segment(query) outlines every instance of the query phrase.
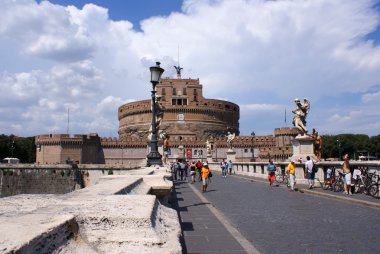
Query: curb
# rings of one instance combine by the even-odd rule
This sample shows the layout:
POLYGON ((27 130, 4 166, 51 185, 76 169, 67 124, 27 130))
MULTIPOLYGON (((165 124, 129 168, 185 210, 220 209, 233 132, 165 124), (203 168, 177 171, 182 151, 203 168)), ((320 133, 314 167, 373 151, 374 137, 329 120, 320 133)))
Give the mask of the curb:
POLYGON ((317 191, 313 191, 308 189, 298 189, 305 193, 317 196, 339 200, 340 200, 352 203, 363 205, 374 208, 380 209, 380 203, 376 203, 368 201, 362 200, 354 199, 347 197, 343 196, 339 196, 321 192, 317 191))

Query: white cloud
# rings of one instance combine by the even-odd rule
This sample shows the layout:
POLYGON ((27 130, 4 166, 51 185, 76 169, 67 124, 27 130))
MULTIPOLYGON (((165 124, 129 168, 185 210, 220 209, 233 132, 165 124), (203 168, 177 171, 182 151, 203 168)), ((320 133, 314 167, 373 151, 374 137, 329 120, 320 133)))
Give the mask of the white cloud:
POLYGON ((376 91, 378 92, 371 93, 367 93, 362 96, 362 101, 365 103, 377 103, 377 105, 380 101, 380 91, 376 91))
POLYGON ((253 114, 258 113, 265 113, 282 110, 285 108, 283 105, 269 104, 249 104, 245 105, 240 105, 240 111, 243 113, 249 113, 253 114))
MULTIPOLYGON (((153 17, 142 21, 142 32, 134 31, 132 25, 128 20, 118 21, 109 20, 108 9, 88 3, 81 9, 56 5, 43 1, 39 4, 31 0, 0 0, 2 7, 0 11, 0 45, 9 45, 9 51, 2 53, 6 58, 0 56, 0 128, 6 133, 15 133, 21 135, 34 135, 47 132, 65 132, 67 107, 73 120, 70 129, 78 133, 98 132, 102 135, 117 134, 117 108, 127 101, 145 99, 150 97, 149 66, 159 59, 166 70, 164 76, 175 76, 174 66, 177 62, 177 49, 180 45, 180 63, 184 67, 183 77, 199 78, 204 87, 204 95, 208 98, 225 98, 240 105, 242 115, 241 130, 255 129, 256 134, 270 132, 276 127, 281 127, 285 107, 293 107, 293 97, 308 97, 314 105, 308 120, 308 125, 329 126, 325 131, 345 131, 347 125, 357 125, 357 119, 372 121, 373 114, 356 115, 348 112, 364 112, 363 105, 351 105, 349 100, 336 100, 336 106, 345 109, 333 118, 317 118, 317 112, 331 109, 325 98, 338 98, 343 91, 360 95, 380 84, 380 48, 364 37, 379 26, 379 14, 372 6, 377 2, 373 0, 351 1, 318 1, 210 0, 206 1, 184 0, 182 13, 173 13, 166 17, 153 17), (17 59, 18 68, 5 62, 8 58, 17 59), (21 129, 16 126, 29 126, 21 129), (331 124, 336 121, 343 124, 331 124)), ((362 102, 375 108, 380 106, 378 93, 362 95, 362 102)), ((368 128, 356 130, 375 134, 378 129, 375 124, 368 128)))

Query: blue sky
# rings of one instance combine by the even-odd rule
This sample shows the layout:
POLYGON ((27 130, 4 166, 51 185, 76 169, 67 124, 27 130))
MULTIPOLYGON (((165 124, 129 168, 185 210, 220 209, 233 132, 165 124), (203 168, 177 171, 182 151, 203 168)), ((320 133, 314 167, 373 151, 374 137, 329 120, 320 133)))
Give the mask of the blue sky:
POLYGON ((351 133, 380 134, 380 25, 380 0, 295 1, 235 0, 136 0, 70 1, 0 0, 0 46, 4 49, 0 53, 0 133, 30 136, 47 133, 67 133, 67 109, 70 109, 70 134, 82 134, 96 132, 103 136, 117 136, 118 125, 117 108, 124 103, 149 98, 149 68, 157 59, 165 69, 164 76, 175 77, 174 66, 177 62, 177 50, 180 46, 180 59, 184 77, 199 78, 206 98, 215 98, 236 102, 240 107, 240 130, 242 135, 248 135, 253 131, 258 135, 271 135, 276 127, 291 126, 294 98, 308 98, 312 106, 306 124, 324 134, 351 133), (287 112, 287 124, 283 121, 285 108, 287 112))
POLYGON ((132 23, 133 23, 136 30, 140 30, 140 26, 139 24, 141 20, 154 16, 167 16, 173 12, 181 12, 182 0, 99 0, 95 1, 79 0, 74 0, 70 1, 66 0, 53 0, 49 2, 53 3, 67 6, 68 5, 74 5, 78 8, 82 8, 85 4, 90 3, 105 7, 107 8, 110 19, 115 20, 124 20, 126 19, 132 23))

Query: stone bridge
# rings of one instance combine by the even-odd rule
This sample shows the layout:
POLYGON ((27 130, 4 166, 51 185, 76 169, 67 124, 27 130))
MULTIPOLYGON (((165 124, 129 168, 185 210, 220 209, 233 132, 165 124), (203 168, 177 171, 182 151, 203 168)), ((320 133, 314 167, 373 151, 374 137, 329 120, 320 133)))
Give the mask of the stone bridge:
MULTIPOLYGON (((166 168, 160 168, 144 168, 137 170, 126 170, 123 174, 105 175, 97 177, 96 184, 65 194, 24 194, 0 198, 0 253, 160 253, 182 253, 180 241, 181 231, 177 211, 164 206, 174 184, 169 180, 170 176, 166 168)), ((14 175, 18 169, 12 168, 14 175)))
MULTIPOLYGON (((263 223, 257 218, 266 218, 262 214, 254 220, 248 219, 241 225, 237 223, 245 216, 252 216, 251 211, 266 213, 267 200, 277 198, 258 183, 252 185, 252 180, 247 181, 237 177, 230 178, 227 183, 216 175, 211 186, 210 192, 199 201, 189 194, 201 183, 190 184, 185 181, 176 183, 180 215, 174 210, 168 207, 168 196, 172 193, 173 185, 170 172, 164 167, 131 169, 101 165, 81 165, 74 169, 66 165, 44 166, 19 165, 10 167, 1 166, 0 185, 4 191, 6 185, 10 184, 16 187, 28 182, 28 177, 35 186, 40 180, 40 186, 21 189, 15 188, 13 194, 32 193, 0 198, 0 253, 183 253, 184 245, 189 250, 199 249, 202 245, 199 239, 216 237, 215 232, 209 227, 213 235, 204 237, 205 229, 200 222, 202 218, 206 220, 205 225, 217 225, 216 221, 210 220, 211 216, 203 207, 209 204, 222 209, 222 213, 227 214, 233 219, 235 215, 239 219, 235 222, 239 226, 250 225, 257 220, 259 224, 242 231, 254 234, 253 228, 265 229, 268 222, 263 223), (255 192, 256 198, 244 200, 244 206, 240 201, 233 205, 241 210, 233 212, 224 198, 235 193, 230 190, 238 190, 236 193, 250 193, 250 198, 255 192), (64 180, 70 187, 64 190, 57 186, 64 180), (192 221, 192 226, 190 231, 185 227, 190 225, 186 219, 192 221), (182 237, 181 222, 184 232, 189 234, 182 237), (198 239, 191 245, 191 237, 198 239), (185 237, 186 245, 180 243, 185 237), (257 202, 263 200, 259 207, 257 202), (195 213, 197 218, 192 217, 195 213)), ((253 162, 251 163, 233 163, 236 174, 248 178, 266 178, 266 162, 253 162)), ((299 196, 297 200, 279 190, 277 204, 285 197, 301 207, 312 199, 299 196)), ((325 169, 329 167, 342 168, 342 162, 319 162, 318 178, 323 180, 325 169)), ((379 162, 351 162, 352 168, 364 168, 378 170, 380 166, 379 162)), ((218 229, 219 241, 215 248, 224 249, 229 246, 224 234, 218 229)), ((303 181, 302 163, 296 163, 296 170, 299 184, 303 181)), ((316 204, 324 203, 332 209, 341 209, 345 204, 333 205, 328 201, 318 200, 316 204)), ((290 208, 286 200, 284 207, 273 205, 270 209, 278 209, 278 213, 290 208)), ((219 163, 209 163, 213 171, 219 171, 219 163)), ((288 163, 275 163, 278 167, 285 168, 288 163)), ((246 249, 253 249, 249 246, 239 253, 254 253, 246 249)), ((356 200, 357 205, 369 202, 356 200)), ((254 239, 263 239, 262 234, 254 239)), ((240 199, 233 196, 230 201, 240 199)), ((301 208, 299 216, 304 216, 301 208)), ((207 243, 204 248, 212 248, 207 243)), ((291 210, 290 215, 298 211, 291 210)), ((360 214, 367 213, 365 209, 360 214)), ((372 242, 369 248, 374 248, 372 242)), ((319 213, 317 205, 315 210, 319 213)))

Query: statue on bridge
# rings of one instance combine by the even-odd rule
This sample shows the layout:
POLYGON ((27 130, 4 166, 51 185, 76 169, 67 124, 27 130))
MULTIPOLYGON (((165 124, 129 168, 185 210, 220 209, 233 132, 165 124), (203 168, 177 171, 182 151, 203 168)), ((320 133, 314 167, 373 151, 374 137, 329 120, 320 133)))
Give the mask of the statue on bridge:
POLYGON ((211 143, 208 138, 206 141, 206 146, 207 156, 211 156, 211 143))
POLYGON ((310 109, 310 102, 305 98, 303 103, 302 105, 300 101, 297 97, 295 100, 296 108, 292 111, 294 115, 292 124, 299 130, 302 135, 306 135, 308 131, 308 130, 306 127, 306 118, 308 113, 310 109))
POLYGON ((227 146, 230 152, 231 150, 232 152, 232 143, 235 138, 235 133, 228 132, 226 138, 227 136, 227 146))
POLYGON ((314 153, 318 160, 320 161, 322 157, 322 138, 315 129, 313 129, 313 133, 310 135, 313 137, 314 141, 314 153))

